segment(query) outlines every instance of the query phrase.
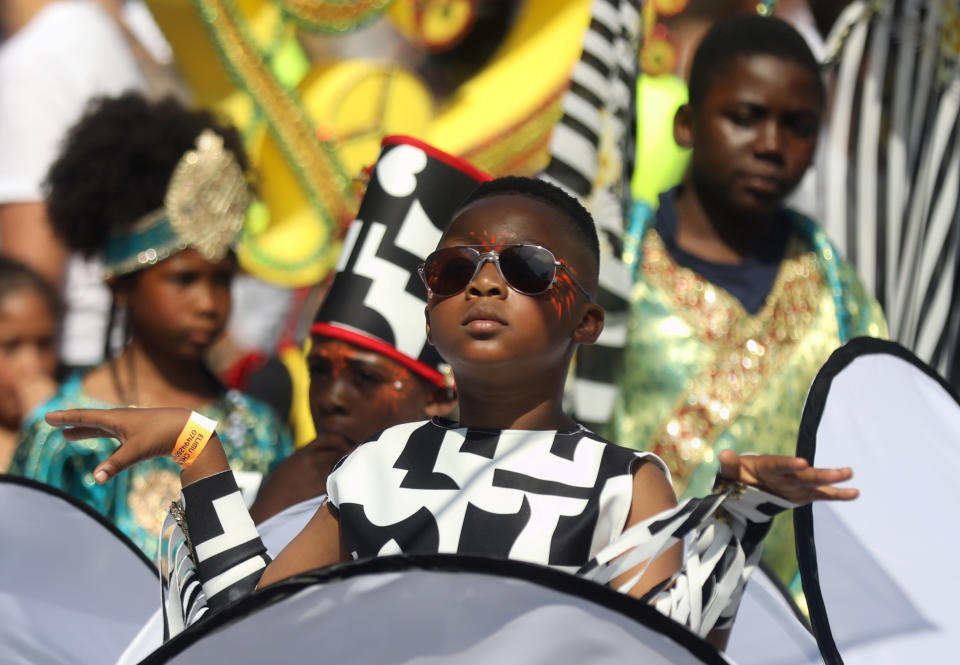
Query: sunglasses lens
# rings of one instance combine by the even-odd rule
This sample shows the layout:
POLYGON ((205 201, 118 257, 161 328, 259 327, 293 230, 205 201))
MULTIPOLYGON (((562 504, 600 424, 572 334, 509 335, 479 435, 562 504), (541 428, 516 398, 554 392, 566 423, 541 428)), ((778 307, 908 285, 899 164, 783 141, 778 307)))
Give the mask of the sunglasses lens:
POLYGON ((472 278, 475 271, 479 255, 475 250, 459 247, 451 247, 438 250, 427 257, 424 266, 424 276, 429 289, 439 296, 447 296, 452 295, 464 289, 472 278))
POLYGON ((553 282, 556 273, 555 258, 549 251, 541 247, 529 245, 518 245, 504 248, 501 252, 499 258, 501 271, 505 279, 515 290, 530 295, 536 295, 544 292, 549 289, 553 282))

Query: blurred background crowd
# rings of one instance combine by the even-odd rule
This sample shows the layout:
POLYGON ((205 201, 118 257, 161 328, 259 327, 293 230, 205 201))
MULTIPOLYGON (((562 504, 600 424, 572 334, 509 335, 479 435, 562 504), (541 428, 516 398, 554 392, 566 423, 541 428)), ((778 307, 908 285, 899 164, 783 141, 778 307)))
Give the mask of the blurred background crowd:
MULTIPOLYGON (((345 270, 340 255, 385 135, 403 134, 426 142, 492 175, 540 175, 582 198, 602 231, 601 301, 609 315, 600 345, 582 351, 569 382, 569 408, 579 419, 623 444, 656 450, 670 465, 679 494, 702 494, 723 448, 792 453, 806 387, 831 350, 862 334, 897 339, 958 386, 958 135, 960 16, 956 2, 795 0, 648 0, 634 6, 637 22, 585 0, 0 0, 0 469, 55 485, 97 508, 151 556, 168 502, 180 492, 176 465, 157 459, 103 487, 93 483, 92 470, 116 444, 109 439, 70 443, 42 420, 47 410, 111 405, 180 406, 201 410, 223 424, 222 439, 257 520, 321 492, 332 463, 366 438, 396 422, 456 412, 452 377, 405 362, 343 329, 384 341, 377 330, 347 321, 350 304, 363 302, 369 283, 340 287, 337 307, 319 308, 336 274, 345 270), (694 52, 710 25, 737 14, 781 17, 801 35, 824 82, 782 103, 805 117, 771 139, 761 160, 793 172, 768 183, 771 210, 792 209, 789 234, 760 232, 745 221, 741 236, 690 236, 688 189, 715 174, 720 188, 727 147, 676 111, 713 94, 709 85, 688 80, 694 52)), ((786 585, 798 590, 791 534, 775 530, 766 557, 786 585)), ((733 121, 763 128, 760 101, 733 121)), ((422 304, 401 314, 422 327, 422 304)))

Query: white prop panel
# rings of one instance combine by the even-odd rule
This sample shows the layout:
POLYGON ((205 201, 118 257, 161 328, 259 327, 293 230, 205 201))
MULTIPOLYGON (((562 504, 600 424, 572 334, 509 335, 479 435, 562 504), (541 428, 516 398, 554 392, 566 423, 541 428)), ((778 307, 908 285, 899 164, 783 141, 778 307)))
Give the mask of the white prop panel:
POLYGON ((345 564, 270 587, 179 635, 143 663, 181 665, 226 662, 236 665, 272 663, 349 663, 353 665, 487 665, 497 663, 596 665, 633 662, 648 665, 729 664, 714 648, 644 604, 593 583, 557 571, 518 562, 438 555, 426 557, 387 557, 345 564))
POLYGON ((887 341, 858 339, 837 351, 814 381, 803 416, 798 453, 813 452, 816 466, 851 466, 855 473, 852 485, 862 490, 858 501, 815 505, 812 511, 819 590, 811 573, 812 547, 802 541, 804 515, 797 515, 802 571, 814 627, 823 638, 822 613, 816 606, 816 595, 821 593, 830 631, 845 665, 874 665, 949 662, 960 650, 960 612, 956 608, 960 582, 953 561, 960 547, 956 510, 960 507, 960 405, 940 377, 900 346, 887 341))
POLYGON ((92 510, 51 487, 16 477, 0 475, 0 582, 0 661, 6 665, 88 665, 113 662, 159 604, 159 583, 155 569, 137 547, 92 510))
POLYGON ((275 557, 294 539, 307 524, 326 499, 326 493, 313 498, 295 504, 274 515, 257 525, 257 530, 270 556, 275 557))
POLYGON ((762 568, 757 568, 751 576, 744 593, 726 651, 727 656, 738 665, 811 665, 822 662, 815 638, 798 617, 796 608, 785 596, 783 591, 766 573, 762 568))

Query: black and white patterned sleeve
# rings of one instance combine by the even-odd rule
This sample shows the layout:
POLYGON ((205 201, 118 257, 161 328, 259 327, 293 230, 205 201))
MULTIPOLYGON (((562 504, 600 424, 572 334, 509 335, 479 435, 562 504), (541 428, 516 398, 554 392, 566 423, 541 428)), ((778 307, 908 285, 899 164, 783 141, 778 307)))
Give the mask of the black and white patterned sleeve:
POLYGON ((251 592, 254 588, 271 560, 251 518, 232 472, 224 471, 188 485, 182 489, 181 504, 188 531, 188 536, 199 579, 211 610, 215 610, 251 592))
POLYGON ((679 542, 686 541, 683 566, 677 573, 647 593, 643 599, 661 612, 704 637, 712 630, 730 627, 735 617, 746 582, 759 561, 763 539, 769 530, 773 516, 798 505, 767 492, 737 483, 720 483, 713 493, 707 497, 688 499, 677 506, 629 528, 582 568, 577 574, 605 585, 640 565, 640 571, 617 589, 625 593, 635 586, 651 562, 679 542))
POLYGON ((215 611, 252 592, 271 560, 250 516, 232 471, 225 471, 192 483, 182 489, 180 500, 173 503, 164 530, 166 542, 161 544, 161 557, 167 551, 168 592, 165 596, 164 607, 168 637, 191 625, 209 611, 215 611))

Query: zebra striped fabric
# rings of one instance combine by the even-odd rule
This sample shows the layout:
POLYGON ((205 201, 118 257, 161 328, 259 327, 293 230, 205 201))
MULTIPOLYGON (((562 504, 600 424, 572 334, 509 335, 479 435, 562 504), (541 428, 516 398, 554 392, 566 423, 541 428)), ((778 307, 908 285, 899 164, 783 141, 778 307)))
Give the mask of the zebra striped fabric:
POLYGON ((891 335, 956 383, 960 377, 956 366, 960 321, 958 263, 960 252, 960 57, 958 51, 960 4, 955 0, 887 0, 881 3, 859 0, 846 9, 828 39, 834 92, 817 165, 818 190, 823 194, 817 215, 841 252, 855 265, 864 283, 876 296, 887 316, 891 335))
POLYGON ((572 73, 570 87, 563 98, 563 114, 551 137, 550 162, 540 177, 579 197, 596 220, 601 250, 598 301, 606 310, 605 330, 595 345, 581 348, 578 352, 572 390, 568 391, 574 416, 590 428, 602 430, 613 412, 615 372, 625 345, 630 273, 621 259, 623 234, 625 226, 624 212, 629 204, 630 180, 633 170, 635 138, 635 86, 641 27, 641 0, 594 0, 590 24, 584 36, 582 54, 572 73))
POLYGON ((626 593, 637 583, 651 562, 679 542, 688 540, 683 565, 679 572, 646 594, 644 599, 665 615, 685 625, 700 636, 706 636, 711 630, 731 627, 747 581, 760 560, 762 542, 776 513, 796 507, 794 503, 755 488, 739 484, 722 483, 713 494, 703 498, 688 499, 673 509, 659 514, 628 529, 577 573, 604 585, 643 563, 640 570, 617 590, 626 593))
POLYGON ((247 510, 232 471, 225 471, 189 484, 182 489, 180 502, 173 503, 161 534, 166 534, 166 548, 161 544, 160 553, 167 552, 167 572, 170 582, 170 592, 164 599, 165 626, 164 640, 179 632, 199 619, 209 610, 217 610, 248 594, 253 590, 271 559, 247 510))
MULTIPOLYGON (((658 611, 703 636, 716 628, 727 628, 733 623, 747 580, 758 563, 762 542, 775 515, 797 505, 752 487, 722 482, 711 496, 687 500, 675 508, 659 514, 628 529, 577 571, 577 575, 604 585, 639 565, 641 570, 617 590, 627 593, 637 582, 650 563, 680 541, 688 541, 682 569, 642 598, 658 611)), ((164 600, 164 642, 204 616, 211 609, 216 610, 252 592, 269 558, 259 538, 249 539, 250 530, 256 531, 243 504, 232 500, 230 473, 224 473, 196 482, 183 490, 190 495, 187 501, 174 505, 167 523, 173 528, 169 538, 169 597, 164 600), (191 533, 206 533, 206 537, 194 543, 191 533), (208 537, 213 529, 219 535, 208 537)))
POLYGON ((168 573, 170 584, 162 586, 164 623, 163 630, 163 641, 167 640, 204 616, 208 610, 206 598, 199 580, 183 528, 179 523, 184 522, 179 504, 174 503, 164 522, 158 549, 159 569, 168 573), (166 567, 163 566, 164 558, 163 552, 167 551, 166 567), (168 547, 164 548, 164 539, 168 547))

